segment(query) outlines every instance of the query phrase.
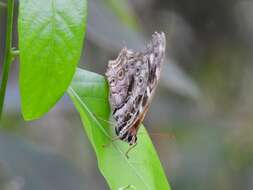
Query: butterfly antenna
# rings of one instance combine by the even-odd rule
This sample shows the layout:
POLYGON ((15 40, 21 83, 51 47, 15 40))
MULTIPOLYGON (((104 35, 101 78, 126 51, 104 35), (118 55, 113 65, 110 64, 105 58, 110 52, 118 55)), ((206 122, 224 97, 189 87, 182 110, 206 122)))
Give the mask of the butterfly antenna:
POLYGON ((96 115, 96 114, 93 113, 94 116, 99 120, 109 124, 114 127, 116 127, 116 125, 113 121, 109 121, 101 117, 96 115))
POLYGON ((90 113, 97 119, 101 121, 103 121, 109 124, 110 124, 111 127, 111 125, 115 127, 116 125, 116 124, 112 122, 114 121, 109 121, 97 115, 93 112, 90 113))

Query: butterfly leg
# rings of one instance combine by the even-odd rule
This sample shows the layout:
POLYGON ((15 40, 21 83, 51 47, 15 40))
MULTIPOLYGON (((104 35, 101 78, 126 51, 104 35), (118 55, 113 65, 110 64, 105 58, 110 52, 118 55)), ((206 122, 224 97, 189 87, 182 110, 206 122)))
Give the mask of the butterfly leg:
POLYGON ((125 155, 129 160, 129 156, 128 155, 131 150, 137 146, 137 143, 136 143, 132 145, 128 148, 128 149, 125 154, 125 155))

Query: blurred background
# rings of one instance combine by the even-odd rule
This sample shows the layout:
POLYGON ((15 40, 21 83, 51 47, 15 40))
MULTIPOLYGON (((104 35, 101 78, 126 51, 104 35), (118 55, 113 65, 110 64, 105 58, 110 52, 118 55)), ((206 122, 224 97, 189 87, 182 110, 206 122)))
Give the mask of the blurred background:
MULTIPOLYGON (((97 73, 104 74, 108 60, 115 58, 120 50, 125 46, 131 49, 139 50, 149 41, 154 31, 165 31, 167 39, 167 54, 159 87, 144 123, 150 133, 170 183, 173 189, 202 190, 211 190, 215 189, 232 190, 240 189, 247 190, 253 189, 253 53, 253 2, 249 0, 142 0, 89 0, 87 34, 83 52, 80 62, 80 67, 97 73), (173 134, 176 138, 168 138, 173 134)), ((7 190, 55 190, 108 189, 106 183, 98 170, 95 155, 83 131, 80 119, 69 98, 65 95, 52 110, 41 119, 31 122, 25 122, 21 117, 18 84, 19 62, 12 65, 5 106, 4 115, 0 133, 0 189, 7 190)), ((6 18, 6 7, 0 5, 0 62, 2 65, 4 48, 6 18)), ((15 31, 14 40, 17 47, 17 31, 15 31)))

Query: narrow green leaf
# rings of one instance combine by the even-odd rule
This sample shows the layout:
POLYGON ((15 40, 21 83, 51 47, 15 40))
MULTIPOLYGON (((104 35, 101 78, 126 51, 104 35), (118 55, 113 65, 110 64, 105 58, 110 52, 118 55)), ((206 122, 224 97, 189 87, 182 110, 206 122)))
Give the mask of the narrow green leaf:
POLYGON ((160 162, 152 143, 144 127, 142 126, 138 134, 138 145, 129 153, 130 159, 125 158, 125 153, 129 146, 126 142, 116 141, 112 142, 111 139, 114 135, 114 131, 113 127, 108 126, 108 122, 104 121, 109 121, 110 111, 108 100, 108 87, 106 81, 103 76, 83 70, 78 69, 70 86, 68 92, 75 106, 80 114, 84 127, 88 137, 91 142, 96 154, 99 168, 104 177, 112 190, 124 189, 169 190, 170 188, 160 162))
POLYGON ((25 119, 29 120, 38 118, 48 111, 58 100, 64 93, 68 87, 74 74, 78 62, 80 57, 86 26, 86 11, 87 5, 85 0, 20 0, 19 15, 18 23, 19 39, 20 59, 21 63, 20 68, 20 87, 22 112, 25 119))

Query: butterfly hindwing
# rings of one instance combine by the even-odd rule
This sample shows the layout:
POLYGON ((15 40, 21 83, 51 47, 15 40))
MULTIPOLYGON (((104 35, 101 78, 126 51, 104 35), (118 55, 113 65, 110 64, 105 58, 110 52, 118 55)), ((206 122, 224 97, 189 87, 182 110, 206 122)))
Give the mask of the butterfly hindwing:
POLYGON ((125 48, 122 49, 117 59, 109 62, 106 74, 109 83, 110 93, 110 102, 114 119, 116 120, 116 126, 115 130, 120 139, 126 141, 130 144, 135 144, 137 140, 136 135, 140 124, 143 120, 148 109, 148 106, 152 98, 160 76, 161 64, 163 62, 165 51, 165 37, 164 33, 155 33, 151 41, 143 52, 134 52, 125 48))

